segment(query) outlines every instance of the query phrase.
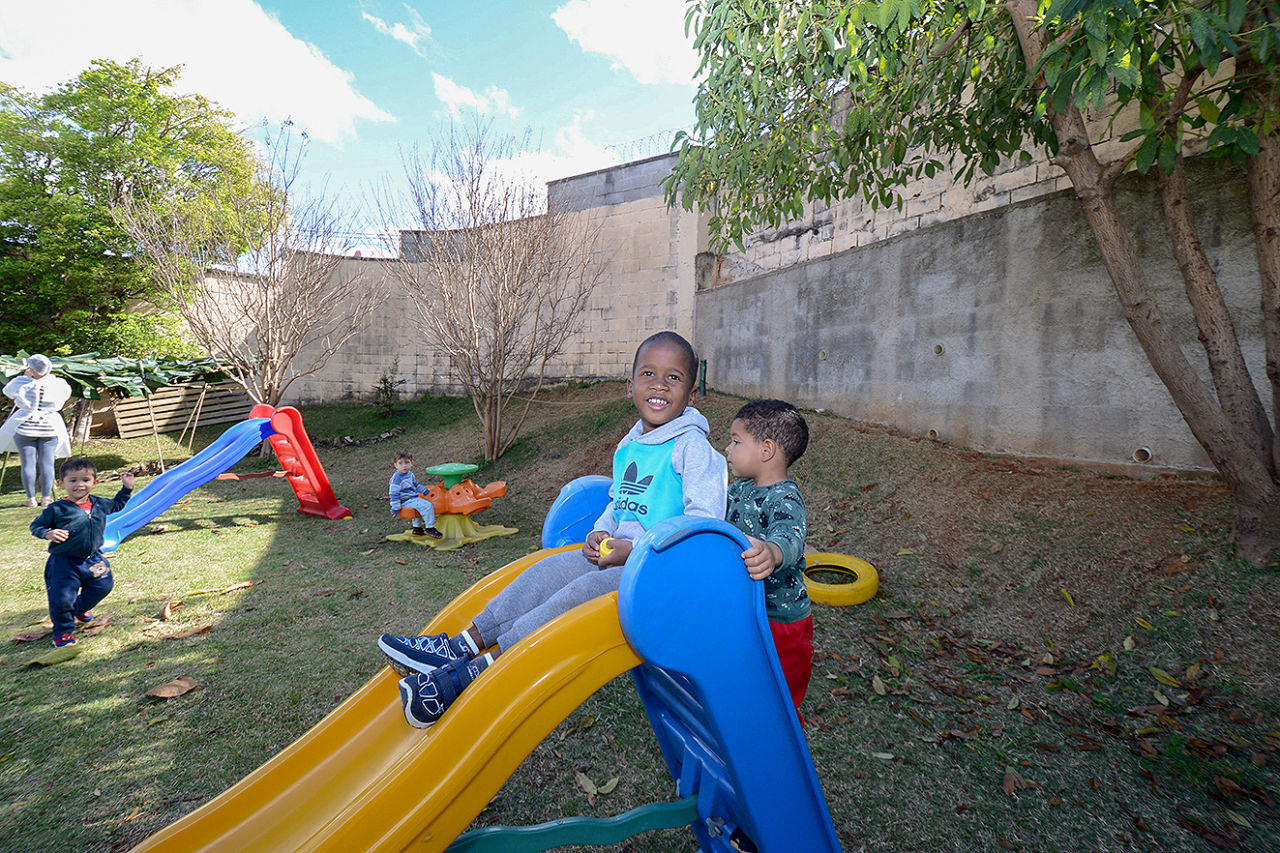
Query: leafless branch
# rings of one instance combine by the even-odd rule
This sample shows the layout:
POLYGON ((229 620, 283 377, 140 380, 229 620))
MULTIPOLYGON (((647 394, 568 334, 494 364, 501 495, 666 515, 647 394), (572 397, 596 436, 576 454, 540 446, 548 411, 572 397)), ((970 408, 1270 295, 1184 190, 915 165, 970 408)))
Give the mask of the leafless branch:
POLYGON ((225 360, 229 374, 256 401, 277 405, 294 380, 320 370, 386 296, 357 261, 344 260, 346 231, 336 198, 304 194, 295 187, 303 152, 285 130, 266 148, 255 182, 239 185, 226 184, 217 198, 201 198, 181 207, 154 208, 140 203, 120 211, 118 216, 200 343, 213 354, 225 360), (297 357, 305 351, 305 366, 297 357))
POLYGON ((456 380, 466 388, 483 427, 486 459, 498 458, 518 436, 532 400, 544 382, 547 369, 581 325, 585 305, 605 269, 599 258, 600 214, 589 211, 572 212, 554 202, 549 208, 545 188, 513 170, 521 146, 518 140, 494 137, 484 124, 468 128, 457 128, 434 144, 425 158, 417 149, 402 153, 404 184, 399 192, 387 191, 377 203, 385 226, 398 202, 409 205, 419 230, 398 232, 399 242, 386 268, 413 299, 419 331, 450 359, 456 380), (519 414, 507 411, 517 390, 533 390, 519 414))

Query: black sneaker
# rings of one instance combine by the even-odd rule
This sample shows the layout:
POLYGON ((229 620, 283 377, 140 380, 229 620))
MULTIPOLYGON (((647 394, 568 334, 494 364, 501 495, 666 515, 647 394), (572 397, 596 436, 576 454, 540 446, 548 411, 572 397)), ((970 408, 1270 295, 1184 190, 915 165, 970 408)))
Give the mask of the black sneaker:
POLYGON ((457 660, 468 660, 472 657, 460 640, 442 633, 433 635, 403 637, 384 634, 378 639, 378 647, 388 659, 390 665, 399 675, 406 676, 416 673, 426 673, 457 660))
POLYGON ((412 528, 412 534, 416 536, 428 535, 426 529, 415 524, 412 528))
POLYGON ((466 687, 479 675, 479 669, 475 663, 467 660, 455 660, 426 674, 416 673, 402 679, 398 685, 404 713, 408 723, 417 728, 426 728, 438 720, 466 687))
POLYGON ((415 533, 418 533, 432 539, 440 539, 444 536, 439 530, 434 527, 429 527, 423 530, 415 530, 415 533))

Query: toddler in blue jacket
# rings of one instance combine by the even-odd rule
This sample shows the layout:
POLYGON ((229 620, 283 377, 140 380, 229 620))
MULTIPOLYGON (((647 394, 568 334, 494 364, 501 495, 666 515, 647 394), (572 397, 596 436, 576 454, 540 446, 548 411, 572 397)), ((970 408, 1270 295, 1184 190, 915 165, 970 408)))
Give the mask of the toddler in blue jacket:
POLYGON ((77 623, 87 623, 93 619, 91 609, 109 594, 114 583, 109 563, 101 553, 107 516, 122 509, 130 498, 134 482, 133 473, 122 474, 122 487, 111 500, 92 495, 91 491, 97 483, 95 464, 87 458, 71 458, 61 466, 57 486, 67 493, 65 497, 50 504, 30 525, 32 535, 50 542, 44 575, 50 616, 53 626, 53 646, 58 647, 75 644, 74 629, 77 623))
POLYGON ((393 515, 398 514, 402 507, 415 510, 420 514, 412 521, 412 531, 414 535, 424 535, 433 539, 441 539, 443 534, 434 527, 435 517, 434 507, 425 497, 428 488, 418 482, 412 471, 413 463, 413 454, 406 449, 396 450, 394 463, 395 471, 390 478, 389 487, 390 510, 393 515))

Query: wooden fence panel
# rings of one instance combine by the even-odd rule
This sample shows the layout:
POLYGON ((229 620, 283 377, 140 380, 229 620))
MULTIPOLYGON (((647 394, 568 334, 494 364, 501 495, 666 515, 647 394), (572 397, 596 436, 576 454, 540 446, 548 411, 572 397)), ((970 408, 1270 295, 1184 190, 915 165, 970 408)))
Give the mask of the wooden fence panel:
POLYGON ((116 401, 113 407, 118 432, 121 438, 134 438, 150 434, 154 426, 160 432, 182 431, 188 424, 199 403, 200 407, 198 423, 204 425, 231 422, 247 418, 254 401, 234 382, 210 383, 194 382, 157 389, 148 402, 148 398, 127 398, 116 401))

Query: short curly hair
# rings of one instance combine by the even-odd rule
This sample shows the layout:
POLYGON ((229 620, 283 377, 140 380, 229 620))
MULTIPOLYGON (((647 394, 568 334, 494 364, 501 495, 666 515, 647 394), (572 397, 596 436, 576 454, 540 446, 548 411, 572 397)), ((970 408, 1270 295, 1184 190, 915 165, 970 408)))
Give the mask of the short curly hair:
POLYGON ((747 433, 759 441, 772 440, 782 449, 789 466, 802 456, 807 447, 809 436, 807 424, 800 412, 792 405, 784 401, 771 399, 763 399, 750 402, 742 406, 735 415, 735 420, 740 421, 747 433))
POLYGON ((65 478, 70 472, 81 470, 88 470, 96 479, 97 471, 96 464, 88 458, 82 457, 73 457, 62 464, 59 469, 58 475, 58 479, 65 478))
POLYGON ((663 343, 673 346, 682 351, 687 362, 688 376, 691 382, 697 375, 699 367, 699 357, 691 344, 682 336, 675 332, 669 330, 655 333, 644 340, 637 348, 633 362, 632 373, 633 377, 639 364, 639 360, 642 350, 650 344, 663 343))

